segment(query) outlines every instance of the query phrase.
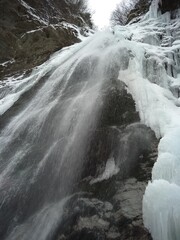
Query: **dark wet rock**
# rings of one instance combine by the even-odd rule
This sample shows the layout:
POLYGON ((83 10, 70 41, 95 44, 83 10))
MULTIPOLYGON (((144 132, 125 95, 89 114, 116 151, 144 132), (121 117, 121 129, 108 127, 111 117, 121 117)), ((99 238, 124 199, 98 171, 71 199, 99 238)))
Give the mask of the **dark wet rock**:
MULTIPOLYGON (((7 65, 7 67, 2 67, 2 72, 0 76, 6 74, 11 74, 19 71, 23 71, 29 69, 31 69, 47 60, 50 55, 54 52, 62 48, 73 44, 80 41, 77 37, 77 32, 73 29, 69 28, 65 28, 60 25, 57 27, 49 26, 38 29, 34 32, 24 33, 21 37, 16 39, 12 45, 14 50, 12 58, 14 59, 12 64, 7 65)), ((11 57, 8 58, 11 59, 11 57)))
POLYGON ((79 197, 73 198, 73 205, 71 199, 67 204, 64 211, 65 213, 63 220, 55 239, 73 239, 76 235, 76 239, 85 239, 91 236, 91 239, 105 239, 109 240, 114 239, 120 239, 124 240, 129 239, 150 240, 151 237, 147 230, 143 227, 142 218, 142 199, 146 184, 143 182, 138 182, 136 178, 132 178, 127 180, 122 184, 114 181, 113 184, 117 184, 119 187, 119 189, 109 202, 97 199, 91 197, 87 198, 83 198, 79 197))
POLYGON ((82 178, 85 178, 89 176, 95 176, 100 175, 105 167, 106 160, 112 157, 118 162, 120 140, 127 125, 134 122, 139 121, 139 117, 136 111, 135 107, 134 102, 130 94, 127 93, 126 87, 124 83, 118 80, 113 80, 113 82, 108 85, 105 84, 103 92, 104 92, 101 104, 104 106, 99 114, 99 119, 98 123, 87 152, 86 164, 85 164, 83 173, 82 174, 82 178))
POLYGON ((121 82, 114 81, 110 88, 105 86, 103 108, 100 115, 100 120, 91 143, 82 175, 74 194, 66 203, 62 220, 54 236, 53 240, 67 240, 76 239, 81 240, 88 239, 95 240, 99 239, 106 240, 152 240, 150 235, 143 225, 142 214, 142 202, 143 196, 148 180, 150 180, 152 167, 157 157, 157 141, 153 132, 147 127, 142 124, 136 122, 139 118, 135 109, 134 102, 126 90, 126 86, 121 82), (108 163, 110 164, 108 169, 112 172, 111 165, 117 170, 113 174, 106 172, 108 163), (104 175, 105 171, 107 175, 104 175))
POLYGON ((173 11, 178 9, 179 7, 180 9, 180 1, 178 0, 170 1, 172 0, 162 0, 162 3, 160 4, 160 8, 163 14, 164 13, 168 11, 173 11))

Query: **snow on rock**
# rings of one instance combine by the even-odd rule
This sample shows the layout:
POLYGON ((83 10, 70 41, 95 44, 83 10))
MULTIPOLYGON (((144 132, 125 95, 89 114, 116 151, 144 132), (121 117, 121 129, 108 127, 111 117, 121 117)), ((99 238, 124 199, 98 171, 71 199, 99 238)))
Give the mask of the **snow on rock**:
POLYGON ((24 6, 27 10, 27 11, 34 19, 38 21, 42 24, 44 25, 48 25, 48 23, 47 19, 44 19, 40 18, 36 13, 35 15, 36 10, 27 4, 25 1, 21 0, 20 1, 23 7, 24 6))

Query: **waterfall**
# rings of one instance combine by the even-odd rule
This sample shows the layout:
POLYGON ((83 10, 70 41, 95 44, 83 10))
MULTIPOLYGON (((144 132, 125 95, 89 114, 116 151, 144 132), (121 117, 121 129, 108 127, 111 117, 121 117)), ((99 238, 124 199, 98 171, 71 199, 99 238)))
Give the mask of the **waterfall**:
POLYGON ((49 237, 50 229, 60 221, 61 215, 61 208, 63 199, 73 191, 74 184, 80 176, 88 146, 101 111, 103 87, 110 80, 116 79, 120 68, 119 63, 124 61, 128 56, 128 50, 115 47, 118 41, 113 37, 111 32, 107 32, 103 34, 100 34, 72 47, 66 49, 57 53, 47 62, 32 72, 32 74, 14 85, 12 80, 12 87, 11 92, 7 92, 1 100, 2 127, 0 139, 1 140, 0 153, 0 193, 0 223, 1 227, 0 231, 2 238, 6 232, 10 232, 6 239, 29 239, 31 234, 31 239, 45 239, 49 237), (51 219, 47 224, 47 217, 51 219), (124 50, 125 54, 121 55, 124 50))

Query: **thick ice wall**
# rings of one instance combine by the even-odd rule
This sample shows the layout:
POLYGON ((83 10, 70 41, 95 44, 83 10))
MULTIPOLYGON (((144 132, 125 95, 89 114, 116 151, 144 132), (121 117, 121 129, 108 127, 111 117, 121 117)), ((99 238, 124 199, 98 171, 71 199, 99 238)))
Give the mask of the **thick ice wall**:
POLYGON ((154 1, 150 11, 144 19, 137 24, 133 24, 123 29, 119 27, 119 31, 123 32, 125 37, 131 35, 131 42, 125 41, 122 43, 132 52, 128 69, 119 73, 119 78, 125 82, 136 103, 136 107, 139 112, 142 122, 151 127, 155 132, 157 137, 161 138, 158 150, 158 158, 152 172, 152 182, 149 183, 146 190, 143 203, 144 221, 145 225, 150 231, 154 240, 178 240, 180 237, 180 209, 179 205, 180 201, 180 156, 179 148, 180 142, 180 77, 179 73, 180 69, 180 57, 179 53, 180 49, 180 23, 179 16, 177 11, 173 18, 169 13, 161 14, 158 9, 158 1, 154 1), (154 39, 158 39, 158 43, 154 39))
MULTIPOLYGON (((136 102, 136 106, 140 114, 141 120, 149 126, 155 131, 156 135, 162 138, 160 142, 158 150, 159 152, 157 161, 152 172, 152 182, 149 183, 145 193, 143 204, 144 220, 145 225, 150 231, 154 240, 178 240, 180 237, 180 209, 179 205, 180 201, 180 156, 179 148, 180 140, 180 116, 179 99, 180 95, 179 62, 179 51, 180 47, 179 36, 179 15, 176 15, 176 19, 171 19, 169 13, 162 15, 158 15, 155 11, 155 15, 151 15, 149 20, 142 21, 136 29, 130 26, 134 32, 132 39, 143 43, 136 45, 137 49, 134 48, 129 44, 135 57, 131 59, 128 70, 120 73, 119 77, 125 81, 136 102), (161 44, 158 46, 152 41, 147 42, 148 34, 149 29, 161 39, 161 44), (143 35, 137 37, 138 32, 143 35), (141 68, 141 63, 143 66, 143 72, 141 68), (146 21, 147 26, 144 25, 146 21)), ((150 10, 157 7, 157 1, 156 0, 150 10)))
POLYGON ((150 7, 148 14, 150 18, 156 18, 161 14, 160 11, 159 7, 160 1, 161 0, 153 0, 150 7))
POLYGON ((143 203, 144 207, 143 206, 144 216, 144 222, 145 226, 149 228, 152 234, 153 239, 162 240, 178 240, 180 235, 180 224, 179 226, 180 218, 180 207, 179 203, 180 199, 180 187, 173 183, 169 184, 169 182, 161 179, 162 180, 156 180, 152 182, 154 183, 149 183, 148 187, 147 187, 143 203))

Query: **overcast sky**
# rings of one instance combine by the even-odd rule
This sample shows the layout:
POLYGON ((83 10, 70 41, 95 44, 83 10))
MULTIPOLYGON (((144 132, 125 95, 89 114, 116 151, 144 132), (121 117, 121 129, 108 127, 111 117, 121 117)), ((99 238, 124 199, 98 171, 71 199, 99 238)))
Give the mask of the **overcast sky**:
POLYGON ((92 11, 94 11, 93 18, 95 25, 96 25, 100 28, 102 28, 109 25, 109 21, 111 13, 115 8, 117 4, 121 2, 121 0, 88 0, 89 2, 89 6, 92 11))

